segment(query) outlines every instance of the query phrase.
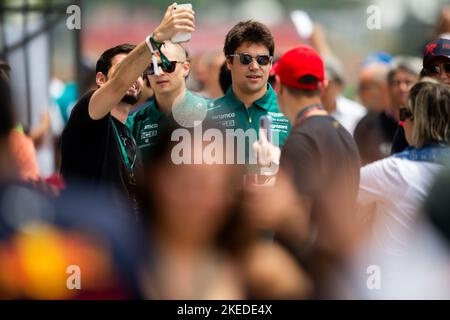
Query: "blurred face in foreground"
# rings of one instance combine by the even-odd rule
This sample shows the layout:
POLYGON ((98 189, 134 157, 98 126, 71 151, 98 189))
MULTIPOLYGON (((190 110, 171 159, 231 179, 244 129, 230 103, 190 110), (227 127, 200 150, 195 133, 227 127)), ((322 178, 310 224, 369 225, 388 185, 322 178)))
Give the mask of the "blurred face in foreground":
POLYGON ((229 214, 232 201, 235 194, 230 176, 234 176, 233 169, 226 165, 187 164, 177 165, 169 164, 160 166, 153 179, 153 197, 157 202, 156 207, 158 228, 167 234, 189 243, 204 244, 213 241, 218 231, 223 225, 229 214))

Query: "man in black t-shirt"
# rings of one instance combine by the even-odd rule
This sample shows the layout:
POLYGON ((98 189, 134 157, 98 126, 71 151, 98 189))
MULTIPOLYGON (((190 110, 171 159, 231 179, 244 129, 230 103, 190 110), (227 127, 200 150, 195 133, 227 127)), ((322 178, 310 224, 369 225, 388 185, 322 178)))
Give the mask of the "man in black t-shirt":
MULTIPOLYGON (((307 215, 310 220, 309 239, 315 238, 312 244, 324 248, 335 247, 345 236, 346 226, 355 220, 354 204, 359 187, 360 165, 360 160, 357 147, 352 137, 341 124, 328 115, 321 104, 321 97, 325 85, 323 61, 313 48, 306 46, 300 46, 284 54, 275 66, 276 86, 280 108, 292 124, 293 129, 281 151, 280 170, 284 175, 290 178, 299 195, 306 200, 307 215)), ((304 236, 294 230, 285 232, 292 238, 286 239, 280 234, 280 238, 298 248, 304 240, 304 236)), ((292 226, 298 225, 292 215, 292 226)))
MULTIPOLYGON (((140 76, 131 86, 118 104, 102 117, 95 118, 90 114, 89 105, 93 100, 93 96, 97 90, 89 92, 82 97, 73 109, 71 115, 62 135, 62 162, 61 171, 70 186, 73 180, 87 181, 94 187, 112 186, 117 195, 114 199, 121 197, 125 200, 135 200, 135 192, 134 187, 136 183, 135 175, 140 166, 140 162, 136 144, 124 124, 127 115, 131 106, 135 104, 139 98, 142 79, 140 76)), ((96 69, 97 75, 97 83, 100 88, 105 84, 119 64, 136 46, 124 44, 109 49, 103 53, 97 63, 96 69)))
POLYGON ((80 180, 94 187, 101 186, 111 186, 114 191, 112 201, 123 199, 132 203, 135 214, 138 213, 135 185, 138 177, 139 157, 136 144, 125 124, 131 106, 137 102, 140 92, 143 72, 151 62, 157 64, 158 47, 165 41, 170 39, 179 32, 193 32, 195 27, 194 22, 194 14, 191 9, 177 8, 174 4, 169 6, 161 23, 147 39, 136 46, 123 45, 112 48, 104 52, 97 63, 96 70, 96 81, 99 88, 84 95, 74 108, 62 136, 62 158, 61 171, 64 178, 70 186, 74 180, 80 180))
POLYGON ((368 109, 368 113, 359 121, 355 128, 353 135, 359 150, 362 166, 389 156, 392 142, 396 129, 397 123, 390 113, 390 99, 388 87, 387 76, 389 69, 388 65, 383 62, 374 62, 363 66, 359 79, 358 90, 358 94, 363 105, 368 109))

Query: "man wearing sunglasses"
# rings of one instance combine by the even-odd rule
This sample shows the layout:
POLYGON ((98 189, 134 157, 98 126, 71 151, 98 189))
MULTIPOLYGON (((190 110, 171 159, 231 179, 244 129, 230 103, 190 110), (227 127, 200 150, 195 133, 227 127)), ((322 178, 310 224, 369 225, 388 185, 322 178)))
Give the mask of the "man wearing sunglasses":
MULTIPOLYGON (((254 21, 239 22, 228 33, 225 40, 224 51, 227 66, 231 73, 232 84, 224 96, 215 101, 208 114, 218 125, 223 130, 231 129, 235 131, 240 129, 246 132, 253 131, 256 137, 260 136, 260 117, 270 115, 272 119, 271 130, 273 134, 273 143, 277 146, 282 146, 290 131, 290 123, 279 110, 276 95, 274 91, 268 82, 269 74, 272 67, 274 48, 274 41, 271 32, 264 24, 254 21)), ((260 167, 254 163, 249 163, 250 155, 253 146, 245 145, 245 157, 247 173, 256 174, 260 173, 260 167)), ((278 161, 275 151, 274 154, 274 163, 278 161)))
MULTIPOLYGON (((126 124, 135 139, 140 150, 144 166, 149 161, 160 137, 160 133, 164 131, 170 124, 174 117, 173 110, 175 108, 179 109, 186 108, 185 112, 196 111, 194 108, 199 104, 204 106, 205 112, 208 100, 193 94, 187 89, 185 80, 189 73, 190 69, 186 51, 181 45, 170 41, 165 41, 161 48, 162 52, 167 58, 169 62, 165 64, 158 58, 159 75, 156 75, 153 63, 149 65, 145 73, 150 85, 154 92, 154 98, 130 114, 127 120, 126 124)), ((183 123, 183 115, 179 118, 175 117, 179 124, 189 127, 190 124, 183 123)))
POLYGON ((96 71, 96 82, 99 88, 84 95, 74 107, 69 120, 62 135, 62 157, 61 172, 69 187, 76 182, 87 183, 89 188, 105 187, 111 191, 111 198, 119 205, 125 198, 137 218, 139 211, 137 201, 136 182, 140 164, 137 146, 125 124, 130 109, 138 100, 142 79, 142 74, 149 64, 154 61, 157 54, 157 45, 171 38, 179 32, 193 32, 195 27, 194 13, 191 9, 176 8, 174 4, 168 7, 164 17, 159 25, 146 39, 136 46, 126 45, 117 46, 105 51, 97 62, 96 71))
MULTIPOLYGON (((420 78, 427 76, 439 81, 448 86, 450 86, 450 39, 442 38, 438 38, 426 45, 423 57, 423 68, 420 74, 420 78)), ((408 145, 402 124, 408 117, 406 115, 408 109, 402 108, 400 111, 400 124, 395 133, 394 140, 393 139, 391 154, 394 154, 403 151, 408 145)))
POLYGON ((438 38, 430 43, 426 46, 423 58, 423 67, 422 74, 433 78, 449 86, 450 86, 450 39, 442 38, 438 38))

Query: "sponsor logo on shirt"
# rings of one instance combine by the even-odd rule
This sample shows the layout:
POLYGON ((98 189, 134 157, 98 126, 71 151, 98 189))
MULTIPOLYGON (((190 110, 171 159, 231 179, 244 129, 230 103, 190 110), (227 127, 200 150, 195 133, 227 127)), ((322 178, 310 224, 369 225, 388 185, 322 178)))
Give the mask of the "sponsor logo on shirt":
POLYGON ((225 121, 221 122, 221 125, 224 127, 234 127, 235 125, 235 120, 228 120, 230 121, 225 121))
POLYGON ((269 112, 268 113, 271 117, 272 115, 273 121, 279 122, 283 122, 286 123, 290 121, 281 113, 269 112))
POLYGON ((155 123, 157 124, 149 124, 144 126, 143 130, 155 129, 158 128, 159 124, 155 123))
POLYGON ((268 113, 272 118, 272 126, 271 126, 274 131, 287 133, 289 129, 289 121, 282 113, 278 112, 268 112, 268 113))
POLYGON ((217 115, 212 116, 212 119, 215 120, 222 120, 226 119, 235 118, 235 113, 233 112, 234 113, 229 113, 217 115))
POLYGON ((288 131, 288 127, 289 126, 285 125, 272 124, 272 129, 282 131, 286 131, 286 132, 288 131))
POLYGON ((141 140, 144 140, 157 136, 158 131, 156 130, 153 130, 149 131, 142 131, 141 134, 141 140))

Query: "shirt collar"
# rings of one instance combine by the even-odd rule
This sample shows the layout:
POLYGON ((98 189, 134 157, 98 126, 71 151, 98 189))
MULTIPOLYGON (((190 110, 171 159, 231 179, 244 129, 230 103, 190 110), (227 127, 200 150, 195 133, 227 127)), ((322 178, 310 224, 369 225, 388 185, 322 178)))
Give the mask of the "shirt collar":
POLYGON ((254 102, 254 104, 265 110, 268 110, 270 107, 274 99, 276 99, 276 95, 275 92, 270 84, 268 82, 267 86, 267 90, 264 96, 254 102))
MULTIPOLYGON (((254 102, 253 103, 252 105, 256 105, 262 109, 267 110, 269 109, 274 99, 276 99, 276 95, 275 92, 270 84, 268 82, 267 86, 267 90, 265 94, 260 98, 254 102)), ((226 93, 226 97, 231 105, 235 108, 239 107, 239 106, 243 105, 243 102, 238 99, 235 95, 232 89, 232 86, 230 86, 226 93)))
POLYGON ((157 102, 155 97, 152 102, 150 106, 149 105, 149 110, 154 114, 155 120, 157 120, 164 116, 166 116, 166 114, 159 109, 157 102))
MULTIPOLYGON (((152 104, 150 105, 150 109, 155 115, 156 119, 158 119, 163 116, 168 116, 162 111, 161 111, 157 103, 156 99, 155 97, 152 101, 152 104)), ((192 96, 192 94, 187 88, 185 91, 185 97, 190 96, 192 96)), ((171 115, 172 114, 168 115, 171 116, 171 115)))

